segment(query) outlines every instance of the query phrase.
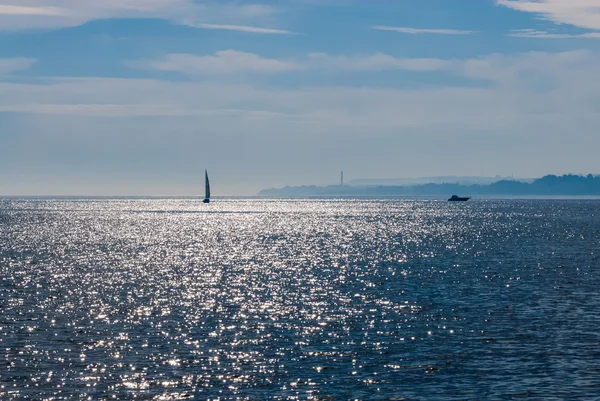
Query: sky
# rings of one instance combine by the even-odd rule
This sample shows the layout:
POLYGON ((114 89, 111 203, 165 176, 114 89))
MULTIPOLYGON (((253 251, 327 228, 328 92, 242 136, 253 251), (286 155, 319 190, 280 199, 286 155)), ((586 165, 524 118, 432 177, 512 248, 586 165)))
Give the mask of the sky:
POLYGON ((108 0, 0 0, 0 195, 162 195, 203 196, 204 168, 209 170, 213 195, 255 195, 261 189, 289 185, 336 184, 343 169, 346 180, 451 175, 538 177, 547 174, 600 173, 600 0, 108 0))

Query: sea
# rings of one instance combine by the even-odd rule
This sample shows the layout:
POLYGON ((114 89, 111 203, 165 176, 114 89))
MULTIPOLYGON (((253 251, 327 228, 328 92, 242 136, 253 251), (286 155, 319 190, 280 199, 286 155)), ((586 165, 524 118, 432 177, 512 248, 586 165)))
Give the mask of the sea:
POLYGON ((433 199, 216 199, 208 206, 193 198, 0 198, 0 400, 8 400, 500 400, 600 400, 600 199, 479 199, 455 203, 433 199))

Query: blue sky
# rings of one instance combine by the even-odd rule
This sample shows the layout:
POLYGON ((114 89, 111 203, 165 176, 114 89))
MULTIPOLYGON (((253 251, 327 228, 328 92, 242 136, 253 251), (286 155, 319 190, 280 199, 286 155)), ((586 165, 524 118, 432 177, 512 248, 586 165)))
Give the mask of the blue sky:
POLYGON ((202 195, 203 168, 210 169, 215 195, 252 195, 269 186, 336 183, 342 168, 348 179, 459 175, 511 175, 534 178, 548 173, 600 173, 597 152, 600 147, 600 0, 289 0, 285 1, 133 0, 0 0, 0 194, 165 195, 202 195))

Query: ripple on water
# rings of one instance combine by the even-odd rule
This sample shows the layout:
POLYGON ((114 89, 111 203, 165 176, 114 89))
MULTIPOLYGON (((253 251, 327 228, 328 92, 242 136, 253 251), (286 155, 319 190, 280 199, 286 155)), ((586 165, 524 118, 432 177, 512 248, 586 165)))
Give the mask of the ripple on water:
POLYGON ((600 392, 600 356, 598 283, 600 223, 597 201, 482 201, 459 205, 435 201, 357 200, 222 200, 206 207, 191 199, 17 199, 0 201, 0 398, 5 399, 218 399, 443 400, 532 398, 539 399, 591 399, 600 392))

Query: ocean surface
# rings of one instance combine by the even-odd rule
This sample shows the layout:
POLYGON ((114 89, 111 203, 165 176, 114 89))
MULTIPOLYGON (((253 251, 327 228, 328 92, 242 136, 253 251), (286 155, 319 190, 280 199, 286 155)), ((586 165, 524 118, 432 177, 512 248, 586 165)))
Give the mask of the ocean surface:
POLYGON ((600 200, 473 200, 463 204, 432 200, 222 199, 205 206, 197 199, 0 199, 0 400, 8 400, 446 400, 600 400, 600 200))

